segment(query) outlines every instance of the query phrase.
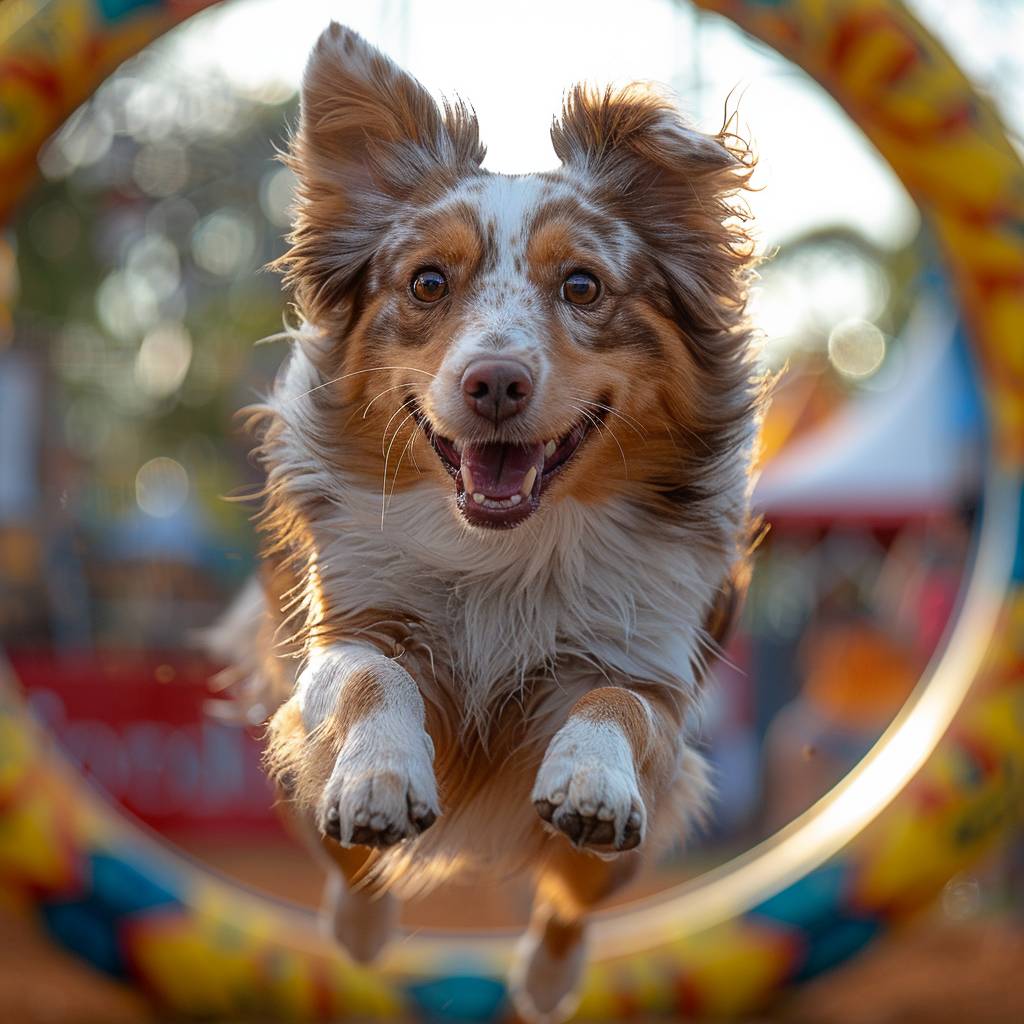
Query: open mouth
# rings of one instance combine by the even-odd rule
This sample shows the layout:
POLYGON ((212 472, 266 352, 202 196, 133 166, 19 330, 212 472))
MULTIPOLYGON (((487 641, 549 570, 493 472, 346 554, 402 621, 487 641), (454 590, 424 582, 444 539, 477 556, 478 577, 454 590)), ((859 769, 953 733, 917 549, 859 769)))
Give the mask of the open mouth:
POLYGON ((463 443, 446 438, 437 433, 417 406, 415 410, 416 418, 446 470, 455 480, 457 506, 464 518, 473 525, 491 528, 511 528, 520 524, 539 508, 543 492, 548 483, 570 463, 591 431, 603 418, 603 410, 578 422, 560 438, 523 444, 499 442, 463 443))

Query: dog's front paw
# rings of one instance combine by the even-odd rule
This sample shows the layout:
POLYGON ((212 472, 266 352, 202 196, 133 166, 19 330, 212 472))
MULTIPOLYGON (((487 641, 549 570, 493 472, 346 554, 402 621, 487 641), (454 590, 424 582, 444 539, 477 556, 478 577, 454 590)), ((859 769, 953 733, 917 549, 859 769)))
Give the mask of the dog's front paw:
POLYGON ((380 848, 386 848, 418 835, 433 824, 440 812, 435 779, 432 765, 433 751, 430 739, 425 733, 405 749, 395 749, 395 737, 379 736, 379 743, 368 742, 364 736, 343 746, 323 794, 318 811, 318 823, 322 832, 345 846, 359 845, 380 848))
POLYGON ((532 796, 535 808, 542 819, 569 838, 575 845, 605 852, 626 851, 639 846, 645 834, 646 812, 639 790, 630 747, 622 733, 613 727, 585 721, 570 721, 552 740, 538 773, 532 796))

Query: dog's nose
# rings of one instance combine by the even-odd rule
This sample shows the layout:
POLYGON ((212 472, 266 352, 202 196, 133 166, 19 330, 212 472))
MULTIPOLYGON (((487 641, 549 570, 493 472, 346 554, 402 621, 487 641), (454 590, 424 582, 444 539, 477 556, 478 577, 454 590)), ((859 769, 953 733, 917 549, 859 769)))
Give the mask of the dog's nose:
POLYGON ((484 359, 472 363, 463 374, 461 384, 464 400, 472 411, 496 424, 517 414, 525 407, 533 391, 533 380, 529 369, 523 363, 509 359, 484 359))

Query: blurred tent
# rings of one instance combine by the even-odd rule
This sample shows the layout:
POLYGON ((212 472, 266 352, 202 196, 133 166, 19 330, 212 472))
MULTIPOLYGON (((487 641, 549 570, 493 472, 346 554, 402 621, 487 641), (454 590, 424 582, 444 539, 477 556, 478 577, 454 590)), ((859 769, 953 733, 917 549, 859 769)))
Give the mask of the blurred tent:
POLYGON ((924 289, 906 324, 900 354, 889 371, 895 380, 880 379, 876 390, 866 391, 835 413, 822 427, 794 440, 766 466, 754 491, 755 506, 772 520, 893 522, 956 508, 980 486, 983 410, 975 388, 962 326, 943 284, 932 283, 924 289))

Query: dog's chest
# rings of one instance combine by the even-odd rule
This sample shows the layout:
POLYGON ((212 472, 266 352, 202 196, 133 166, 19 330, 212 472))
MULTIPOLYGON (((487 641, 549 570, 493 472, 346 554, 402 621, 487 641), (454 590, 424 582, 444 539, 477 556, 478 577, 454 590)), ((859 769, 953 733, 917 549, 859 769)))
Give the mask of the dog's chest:
POLYGON ((396 496, 381 531, 378 494, 376 513, 368 515, 374 499, 367 495, 367 509, 351 492, 338 522, 320 524, 322 577, 333 605, 364 617, 367 610, 379 610, 409 623, 412 636, 463 685, 483 691, 504 682, 513 683, 571 657, 592 662, 596 676, 606 670, 677 679, 689 667, 700 619, 724 569, 710 556, 690 549, 681 538, 668 540, 638 528, 627 509, 595 510, 567 500, 528 526, 501 536, 484 536, 461 527, 446 508, 413 492, 396 496))

